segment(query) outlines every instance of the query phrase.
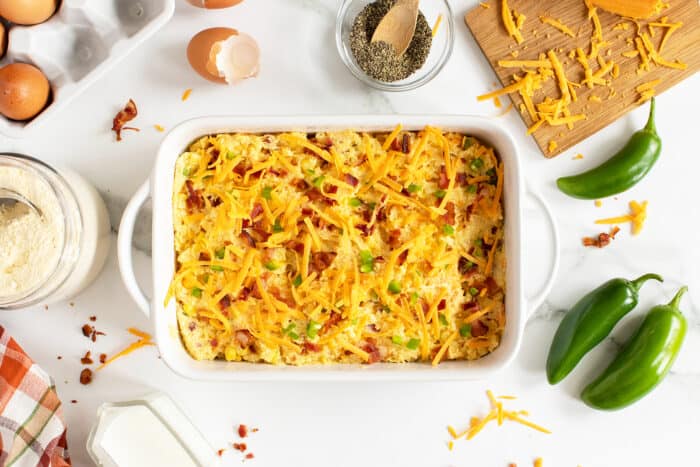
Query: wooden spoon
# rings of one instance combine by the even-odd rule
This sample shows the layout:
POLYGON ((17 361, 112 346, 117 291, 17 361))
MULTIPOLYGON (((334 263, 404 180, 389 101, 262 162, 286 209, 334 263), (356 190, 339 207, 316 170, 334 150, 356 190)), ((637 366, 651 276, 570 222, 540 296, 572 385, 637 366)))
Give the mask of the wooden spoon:
POLYGON ((413 38, 415 32, 419 9, 419 0, 398 0, 382 19, 373 34, 371 41, 373 43, 381 41, 389 44, 393 46, 398 56, 403 55, 408 48, 413 38))

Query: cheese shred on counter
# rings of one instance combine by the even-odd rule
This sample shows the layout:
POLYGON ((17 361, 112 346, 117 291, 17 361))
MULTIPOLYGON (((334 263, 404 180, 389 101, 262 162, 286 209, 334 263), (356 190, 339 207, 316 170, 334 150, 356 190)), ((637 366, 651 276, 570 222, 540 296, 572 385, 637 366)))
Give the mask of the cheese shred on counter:
POLYGON ((390 133, 365 134, 353 131, 265 134, 222 134, 202 137, 177 159, 174 177, 173 214, 175 245, 175 272, 166 301, 174 297, 181 339, 189 353, 197 360, 245 361, 288 365, 424 361, 436 365, 445 360, 479 359, 499 346, 505 323, 505 283, 504 220, 502 202, 504 167, 494 150, 472 137, 428 127, 421 131, 404 131, 400 126, 390 133))

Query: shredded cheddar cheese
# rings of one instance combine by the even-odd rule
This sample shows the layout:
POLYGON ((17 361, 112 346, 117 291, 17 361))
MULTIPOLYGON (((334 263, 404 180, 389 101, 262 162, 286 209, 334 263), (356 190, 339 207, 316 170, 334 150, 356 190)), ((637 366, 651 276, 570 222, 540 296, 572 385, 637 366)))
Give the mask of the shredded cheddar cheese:
POLYGON ((190 96, 192 92, 192 89, 187 88, 183 93, 181 99, 183 102, 187 100, 190 96))
POLYGON ((463 437, 467 440, 471 440, 491 422, 496 421, 497 426, 501 426, 504 421, 512 421, 528 427, 534 430, 547 434, 551 434, 551 431, 525 418, 529 415, 526 411, 519 411, 505 410, 502 402, 498 400, 512 400, 516 398, 512 396, 501 396, 495 397, 491 390, 487 390, 487 396, 489 400, 491 408, 490 412, 482 418, 476 417, 471 418, 468 428, 461 432, 457 432, 452 426, 448 426, 448 432, 454 441, 463 437))
POLYGON ((146 346, 152 346, 156 344, 152 342, 151 335, 135 328, 129 328, 128 332, 138 337, 139 339, 109 358, 96 369, 99 371, 117 359, 127 355, 140 348, 146 346))
POLYGON ((432 36, 435 36, 441 24, 443 18, 443 14, 439 14, 437 19, 432 29, 432 36))
POLYGON ((567 26, 557 19, 546 16, 540 16, 539 18, 542 23, 550 25, 557 29, 566 35, 570 37, 574 37, 575 36, 572 30, 567 26))
MULTIPOLYGON (((507 0, 501 0, 501 14, 504 26, 509 35, 515 40, 517 44, 521 44, 524 40, 521 32, 522 23, 519 27, 515 21, 514 23, 513 17, 514 13, 509 8, 507 0)), ((520 17, 524 22, 524 16, 519 16, 516 20, 517 22, 521 22, 520 17)))
POLYGON ((628 223, 628 222, 632 224, 632 234, 636 235, 640 233, 645 221, 647 217, 647 211, 646 211, 648 203, 647 201, 640 203, 636 201, 630 201, 629 206, 631 213, 627 215, 619 216, 610 218, 600 219, 595 221, 596 224, 605 224, 610 225, 615 224, 628 223))

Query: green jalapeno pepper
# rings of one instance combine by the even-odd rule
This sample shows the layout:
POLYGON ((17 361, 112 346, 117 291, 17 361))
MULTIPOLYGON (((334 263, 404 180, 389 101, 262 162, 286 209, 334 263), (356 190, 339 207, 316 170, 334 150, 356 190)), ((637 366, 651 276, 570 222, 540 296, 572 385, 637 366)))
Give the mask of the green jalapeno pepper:
POLYGON ((591 407, 604 410, 614 410, 624 408, 645 396, 662 381, 672 366, 681 347, 687 330, 687 322, 678 307, 683 294, 687 291, 687 287, 682 287, 668 305, 660 305, 651 309, 634 335, 623 347, 619 354, 601 375, 584 389, 581 395, 584 402, 591 407))
POLYGON ((557 185, 561 191, 570 196, 582 199, 597 199, 624 192, 639 182, 651 169, 657 160, 661 152, 662 146, 661 140, 656 131, 654 120, 655 112, 655 101, 652 97, 648 122, 644 128, 634 133, 625 146, 612 157, 601 165, 586 172, 573 176, 558 178, 557 185))
POLYGON ((588 352, 602 341, 612 330, 619 320, 632 310, 638 304, 638 291, 647 280, 653 279, 662 282, 662 278, 655 274, 646 274, 632 281, 618 278, 608 281, 586 295, 566 314, 555 334, 549 352, 546 365, 547 378, 550 384, 556 384, 565 378, 588 352))

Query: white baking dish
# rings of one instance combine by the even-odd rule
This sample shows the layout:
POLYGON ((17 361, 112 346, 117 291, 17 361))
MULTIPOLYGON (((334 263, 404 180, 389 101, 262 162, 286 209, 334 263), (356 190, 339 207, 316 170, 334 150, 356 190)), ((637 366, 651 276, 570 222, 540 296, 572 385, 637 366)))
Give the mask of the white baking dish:
POLYGON ((548 217, 552 237, 548 244, 553 249, 551 269, 542 290, 533 296, 526 298, 523 287, 523 210, 522 203, 525 192, 517 147, 509 134, 500 128, 496 120, 477 117, 453 116, 409 116, 386 115, 380 116, 308 117, 212 117, 190 120, 173 129, 162 142, 151 177, 137 192, 125 210, 119 231, 118 248, 120 270, 127 289, 139 306, 152 319, 156 340, 163 360, 177 373, 193 379, 219 380, 458 380, 483 378, 505 367, 514 359, 520 346, 528 311, 539 305, 549 291, 558 267, 558 236, 551 212, 540 196, 532 195, 548 217), (402 123, 405 129, 416 130, 429 125, 476 136, 496 148, 505 165, 504 206, 506 219, 505 242, 507 261, 507 277, 506 298, 507 322, 501 345, 491 354, 477 361, 446 361, 435 367, 425 363, 313 366, 298 367, 218 361, 200 362, 191 358, 184 348, 178 336, 174 300, 165 308, 163 303, 174 269, 174 256, 171 197, 176 158, 196 139, 207 134, 234 132, 278 132, 291 130, 309 132, 348 128, 365 131, 386 131, 402 123), (152 244, 153 288, 151 299, 146 298, 136 281, 132 267, 131 244, 136 217, 141 207, 150 197, 153 207, 153 233, 152 244))
POLYGON ((50 81, 52 92, 52 99, 47 108, 29 122, 12 121, 0 116, 0 133, 13 138, 27 137, 123 58, 168 22, 174 13, 175 0, 62 0, 58 10, 47 22, 32 26, 10 25, 6 56, 0 60, 0 66, 14 62, 30 63, 40 68, 50 81))

